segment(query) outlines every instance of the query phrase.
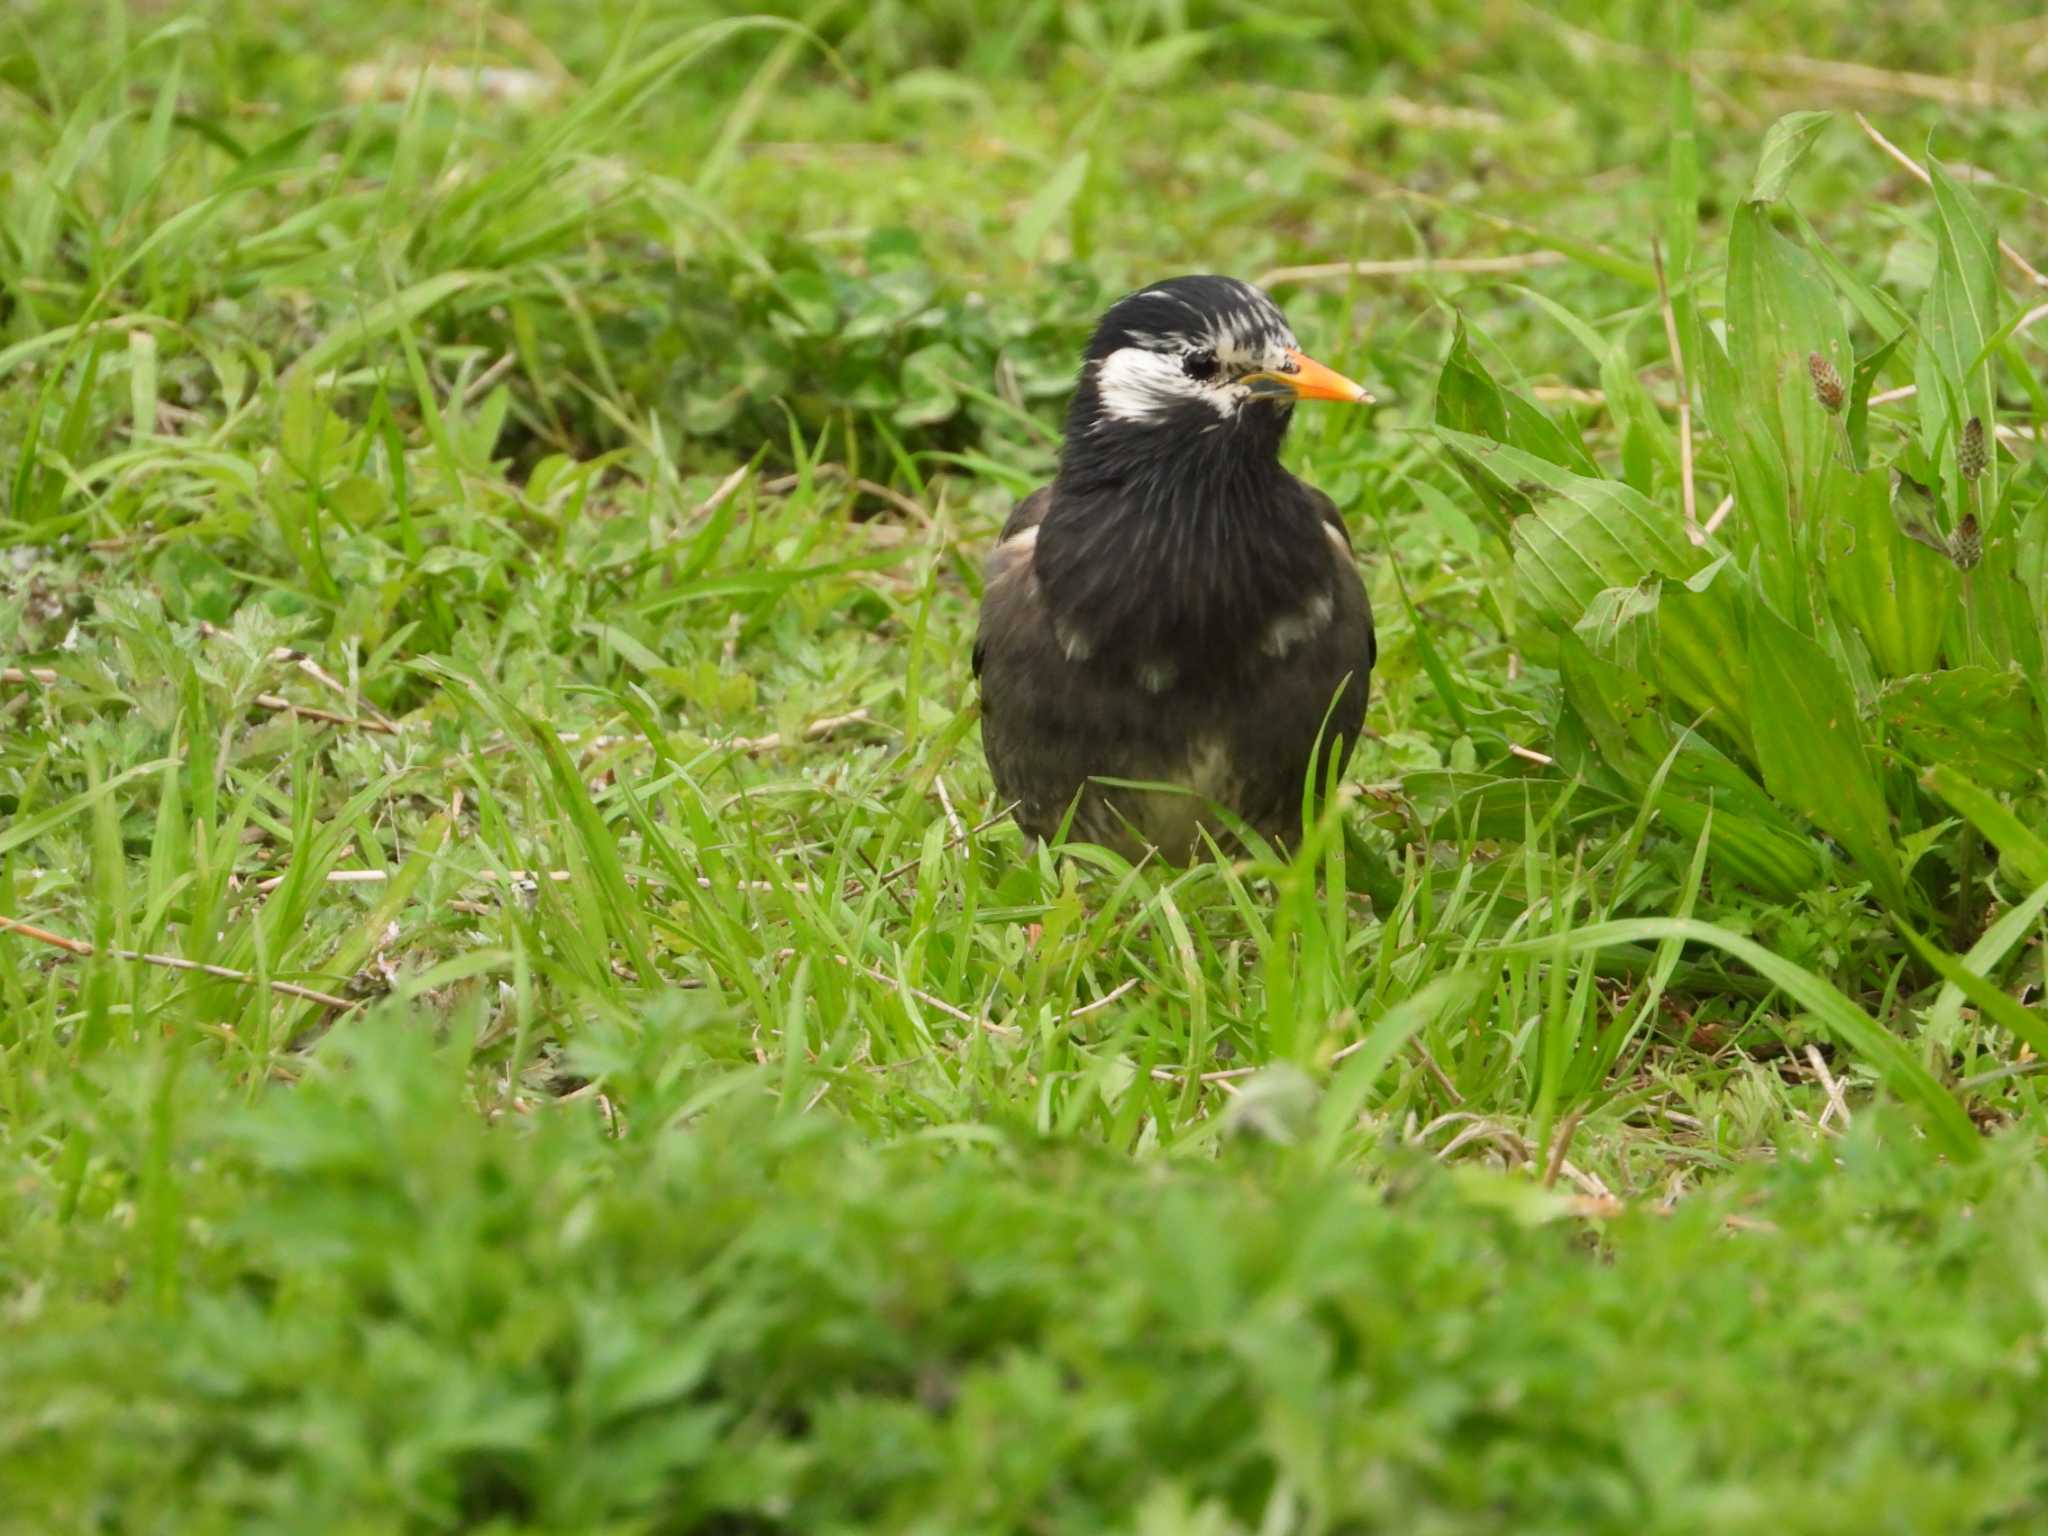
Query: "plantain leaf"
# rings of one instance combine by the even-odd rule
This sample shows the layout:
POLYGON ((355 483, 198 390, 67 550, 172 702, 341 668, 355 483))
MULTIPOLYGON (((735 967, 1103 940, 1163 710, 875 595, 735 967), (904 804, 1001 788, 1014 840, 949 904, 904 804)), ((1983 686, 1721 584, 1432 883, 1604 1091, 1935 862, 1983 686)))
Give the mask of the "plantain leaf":
POLYGON ((1773 203, 1782 196, 1797 165, 1818 137, 1833 121, 1833 113, 1825 111, 1797 111, 1781 117, 1767 131, 1749 194, 1751 202, 1773 203))
MULTIPOLYGON (((1952 466, 1953 442, 1969 417, 1979 417, 1987 429, 1995 425, 1995 389, 1989 344, 1999 328, 2000 292, 1998 283, 1996 238, 1977 201, 1930 156, 1928 166, 1935 201, 1936 269, 1923 305, 1920 324, 1922 344, 1916 369, 1924 451, 1938 463, 1946 444, 1952 466)), ((1995 497, 1998 475, 1997 454, 1993 454, 1983 482, 1987 497, 1995 497)))
POLYGON ((1820 534, 1826 585, 1838 610, 1860 633, 1885 678, 1900 678, 1932 670, 1939 654, 1944 630, 1960 599, 1958 571, 1945 553, 1912 540, 1901 528, 1892 506, 1891 477, 1885 470, 1838 478, 1842 491, 1821 515, 1820 534))
POLYGON ((1666 582, 1661 590, 1657 630, 1656 673, 1662 687, 1694 718, 1700 718, 1729 737, 1752 762, 1758 761, 1750 713, 1750 675, 1745 610, 1756 606, 1748 583, 1725 557, 1683 582, 1666 582))
POLYGON ((2048 882, 2048 839, 2021 820, 2004 802, 1947 764, 1937 763, 1923 774, 1921 783, 1965 818, 1993 845, 2029 889, 2048 882))
POLYGON ((2048 745, 2023 676, 2016 670, 1995 671, 1979 665, 1905 677, 1884 688, 1879 708, 1891 736, 1920 764, 1944 763, 1976 782, 1998 791, 2012 791, 2034 784, 2048 755, 2048 745))
POLYGON ((1508 445, 1440 426, 1436 435, 1473 474, 1521 499, 1530 510, 1514 522, 1515 565, 1521 589, 1539 615, 1566 627, 1576 624, 1603 589, 1636 584, 1648 576, 1687 576, 1700 568, 1707 558, 1683 539, 1672 516, 1626 484, 1588 477, 1508 445))
MULTIPOLYGON (((1577 439, 1519 393, 1498 384, 1472 350, 1461 317, 1438 378, 1434 416, 1437 425, 1477 438, 1504 444, 1584 475, 1597 475, 1597 468, 1577 439)), ((1497 479, 1459 455, 1455 463, 1489 510, 1506 510, 1495 530, 1506 538, 1510 519, 1530 510, 1529 499, 1510 482, 1497 479)))
POLYGON ((1809 837, 1783 815, 1766 793, 1735 763, 1698 732, 1676 726, 1662 710, 1660 697, 1642 668, 1614 664, 1594 654, 1576 635, 1560 647, 1560 669, 1568 704, 1602 758, 1638 795, 1651 792, 1663 778, 1656 807, 1678 834, 1695 841, 1707 831, 1712 811, 1709 857, 1720 874, 1779 899, 1790 899, 1822 877, 1820 862, 1809 837))
POLYGON ((1851 384, 1846 422, 1853 467, 1860 472, 1868 468, 1868 423, 1869 401, 1878 377, 1908 332, 1902 328, 1872 352, 1857 361, 1851 384))
POLYGON ((2024 524, 2016 530, 2009 518, 1999 520, 1999 531, 1982 536, 1981 558, 1965 586, 1968 621, 1960 640, 1950 633, 1957 652, 2002 668, 2015 667, 2037 680, 2044 676, 2043 609, 2035 594, 2039 574, 2026 568, 2038 557, 2038 548, 2031 543, 2035 530, 2024 524))
POLYGON ((1759 765, 1770 791, 1837 840, 1871 879, 1884 901, 1895 910, 1906 907, 1907 894, 1891 839, 1888 809, 1876 767, 1866 749, 1855 701, 1847 681, 1825 648, 1759 606, 1751 615, 1749 630, 1749 701, 1759 765))
POLYGON ((1824 409, 1816 394, 1811 368, 1815 358, 1845 377, 1854 371, 1854 359, 1840 307, 1810 253, 1774 230, 1764 205, 1750 201, 1738 209, 1731 230, 1727 298, 1731 362, 1740 398, 1734 415, 1749 428, 1751 451, 1768 459, 1773 448, 1783 476, 1783 499, 1743 505, 1762 549, 1765 591, 1781 615, 1803 625, 1810 560, 1803 557, 1802 531, 1830 500, 1846 447, 1844 423, 1824 409))

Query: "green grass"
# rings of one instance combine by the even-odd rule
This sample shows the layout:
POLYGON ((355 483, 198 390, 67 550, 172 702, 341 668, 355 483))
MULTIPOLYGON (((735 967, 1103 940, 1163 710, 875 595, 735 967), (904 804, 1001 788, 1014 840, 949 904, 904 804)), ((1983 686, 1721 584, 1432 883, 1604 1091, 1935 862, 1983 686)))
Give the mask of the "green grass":
POLYGON ((2048 1517, 2040 1058, 2048 843, 2048 483, 2032 457, 2048 401, 2026 312, 2043 297, 1990 241, 2048 260, 2031 72, 2048 32, 2029 6, 1706 7, 1688 37, 1663 6, 1114 4, 829 6, 740 21, 704 6, 536 3, 395 18, 367 5, 20 5, 0 26, 0 691, 0 914, 71 943, 0 935, 0 1530, 835 1532, 2032 1531, 2048 1517), (1344 507, 1369 567, 1382 651, 1358 781, 1293 863, 1132 868, 1092 848, 1026 857, 981 762, 967 662, 982 552, 1017 493, 1044 479, 1077 347, 1109 297, 1170 271, 1508 257, 1509 270, 1274 280, 1303 343, 1389 402, 1301 419, 1289 454, 1344 507), (1737 501, 1704 549, 1688 543, 1659 259, 1689 372, 1698 516, 1737 501), (1850 109, 1944 173, 1923 188, 1859 133, 1850 109), (1958 472, 1968 417, 2009 430, 1981 478, 1958 472), (1833 363, 1854 403, 1838 418, 1814 399, 1807 355, 1833 363))

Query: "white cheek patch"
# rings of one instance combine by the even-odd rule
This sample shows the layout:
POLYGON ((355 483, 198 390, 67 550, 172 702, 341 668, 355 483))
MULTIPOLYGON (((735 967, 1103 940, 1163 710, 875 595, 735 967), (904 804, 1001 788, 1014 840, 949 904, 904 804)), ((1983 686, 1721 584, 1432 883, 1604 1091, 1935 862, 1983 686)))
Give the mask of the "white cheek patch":
POLYGON ((1207 387, 1187 374, 1179 352, 1156 351, 1140 346, 1126 346, 1110 354, 1098 364, 1097 387, 1105 419, 1125 422, 1156 420, 1193 401, 1200 401, 1224 417, 1232 416, 1241 402, 1236 389, 1207 387))
POLYGON ((1097 388, 1102 407, 1100 424, 1156 421, 1193 401, 1209 406, 1223 425, 1235 417, 1251 398, 1251 391, 1237 380, 1250 373, 1288 371, 1295 341, 1277 307, 1261 291, 1244 284, 1233 284, 1234 300, 1205 309, 1181 294, 1161 289, 1149 290, 1137 297, 1170 301, 1192 317, 1188 329, 1174 334, 1132 329, 1126 333, 1129 342, 1097 363, 1097 388), (1186 372, 1185 357, 1197 351, 1211 351, 1219 365, 1215 377, 1201 380, 1186 372))

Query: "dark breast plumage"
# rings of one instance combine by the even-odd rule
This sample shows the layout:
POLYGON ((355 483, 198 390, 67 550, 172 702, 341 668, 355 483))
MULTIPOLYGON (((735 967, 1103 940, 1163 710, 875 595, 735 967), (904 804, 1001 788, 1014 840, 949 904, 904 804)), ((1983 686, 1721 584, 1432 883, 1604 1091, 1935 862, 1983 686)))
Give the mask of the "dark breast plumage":
MULTIPOLYGON (((1040 537, 1055 488, 1044 487, 1019 503, 987 561, 982 618, 973 658, 982 689, 984 744, 998 795, 1028 835, 1051 840, 1072 811, 1071 836, 1135 854, 1154 847, 1178 861, 1202 852, 1204 832, 1228 847, 1232 835, 1219 806, 1283 848, 1301 835, 1304 787, 1326 783, 1326 764, 1359 740, 1376 652, 1372 614, 1341 518, 1328 498, 1296 482, 1326 563, 1327 581, 1303 587, 1293 604, 1243 616, 1243 628, 1168 659, 1097 652, 1067 645, 1036 569, 1040 537), (1167 786, 1140 790, 1103 779, 1167 786)), ((1132 572, 1134 595, 1143 592, 1143 576, 1132 572)))

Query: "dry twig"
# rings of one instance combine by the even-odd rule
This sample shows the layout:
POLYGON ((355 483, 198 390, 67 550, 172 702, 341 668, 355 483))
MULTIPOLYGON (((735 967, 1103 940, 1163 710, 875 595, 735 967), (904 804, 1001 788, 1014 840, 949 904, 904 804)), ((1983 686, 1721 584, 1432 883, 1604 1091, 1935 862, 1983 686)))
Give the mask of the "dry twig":
POLYGON ((1276 268, 1263 273, 1255 281, 1261 287, 1287 283, 1308 283, 1353 278, 1399 278, 1418 276, 1470 274, 1509 274, 1562 264, 1568 258, 1556 251, 1542 250, 1498 256, 1361 260, 1276 268))
POLYGON ((275 694, 258 694, 254 702, 261 708, 321 723, 391 735, 399 734, 399 727, 387 721, 350 716, 295 703, 275 694))
POLYGON ((689 515, 692 522, 708 517, 722 506, 740 486, 752 471, 752 464, 743 463, 724 478, 703 501, 696 506, 689 515))
POLYGON ((1706 541, 1698 523, 1689 384, 1673 306, 1670 295, 1659 243, 1653 240, 1651 244, 1652 263, 1656 278, 1661 312, 1676 379, 1680 442, 1680 463, 1684 526, 1687 538, 1697 547, 1706 541))
MULTIPOLYGON (((1854 114, 1858 125, 1876 146, 1922 183, 1931 187, 1933 178, 1929 172, 1876 129, 1861 112, 1854 114)), ((2048 287, 2048 279, 2008 242, 2001 238, 1997 243, 2002 254, 2036 286, 2048 287)))
MULTIPOLYGON (((810 473, 811 480, 845 480, 857 491, 885 502, 928 528, 933 524, 932 514, 915 500, 883 484, 861 477, 850 476, 843 466, 832 462, 812 466, 810 473)), ((803 476, 791 473, 763 483, 761 489, 767 495, 785 495, 803 484, 803 476)))
POLYGON ((1845 1127, 1850 1123, 1851 1115, 1840 1083, 1830 1071, 1817 1046, 1810 1043, 1805 1048, 1806 1058, 1814 1074, 1826 1093, 1829 1102, 1819 1118, 1819 1126, 1824 1129, 1828 1127, 1830 1119, 1837 1116, 1845 1127))
MULTIPOLYGON (((822 717, 814 720, 804 727, 797 739, 803 742, 813 742, 826 738, 846 726, 869 722, 870 716, 868 709, 861 708, 839 715, 822 717)), ((726 745, 732 749, 752 753, 772 752, 792 743, 782 732, 772 732, 759 738, 734 737, 726 745)))
MULTIPOLYGON (((252 974, 227 967, 197 962, 181 957, 110 948, 104 952, 108 957, 132 963, 141 963, 191 973, 201 974, 246 985, 262 985, 279 994, 315 1003, 336 1011, 345 1011, 358 1007, 358 1002, 287 982, 272 980, 266 982, 252 974)), ((0 933, 15 933, 80 958, 92 958, 101 952, 90 942, 64 936, 0 914, 0 933)))
POLYGON ((1893 95, 1936 102, 1950 107, 2030 106, 2024 95, 1983 80, 1957 80, 1927 73, 1886 69, 1859 63, 1769 52, 1698 50, 1692 55, 1697 64, 1763 72, 1852 92, 1893 95))
POLYGON ((1544 1187, 1548 1188, 1554 1186, 1560 1173, 1567 1165, 1566 1154, 1580 1124, 1588 1113, 1588 1107, 1583 1105, 1570 1113, 1553 1131, 1553 1139, 1543 1178, 1544 1187))

